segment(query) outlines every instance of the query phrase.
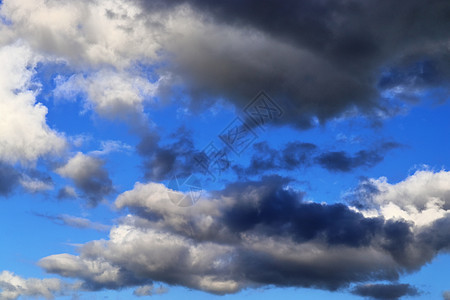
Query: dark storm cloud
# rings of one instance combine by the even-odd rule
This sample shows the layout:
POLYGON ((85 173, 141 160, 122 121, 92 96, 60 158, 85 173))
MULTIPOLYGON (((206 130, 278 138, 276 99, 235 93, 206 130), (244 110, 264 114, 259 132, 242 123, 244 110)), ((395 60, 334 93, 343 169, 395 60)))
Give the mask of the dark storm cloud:
MULTIPOLYGON (((205 36, 200 33, 178 38, 165 44, 165 50, 172 54, 169 70, 180 77, 193 98, 205 100, 212 95, 228 98, 242 108, 261 89, 265 90, 284 107, 286 114, 280 121, 303 127, 311 126, 315 115, 323 122, 355 107, 369 115, 373 113, 394 114, 396 109, 383 100, 380 91, 397 87, 407 87, 412 90, 428 87, 444 86, 450 79, 450 65, 448 57, 447 42, 450 35, 447 29, 450 25, 450 2, 443 0, 424 1, 417 0, 383 1, 293 1, 257 0, 215 2, 195 0, 176 0, 172 1, 138 1, 149 12, 163 10, 169 11, 178 5, 187 4, 209 24, 213 24, 215 29, 205 36)), ((397 97, 411 98, 407 93, 395 93, 397 97)))
POLYGON ((367 297, 371 299, 392 300, 398 299, 404 296, 416 296, 420 294, 418 290, 414 287, 408 284, 368 284, 364 285, 359 285, 355 287, 352 291, 352 293, 360 296, 367 297))
POLYGON ((334 245, 340 244, 355 247, 368 245, 376 234, 382 232, 384 220, 375 218, 365 218, 359 213, 353 211, 343 204, 337 204, 327 205, 315 203, 303 203, 301 195, 296 192, 282 189, 280 185, 282 179, 276 176, 263 178, 262 183, 250 182, 229 185, 223 192, 224 196, 238 197, 245 194, 247 190, 260 191, 258 202, 246 201, 236 202, 235 205, 224 211, 223 222, 232 232, 239 233, 252 230, 261 230, 264 234, 285 235, 292 237, 298 242, 305 242, 319 237, 324 239, 327 244, 334 245))
POLYGON ((14 188, 18 183, 20 179, 20 174, 13 167, 0 162, 0 196, 6 196, 12 192, 14 188))

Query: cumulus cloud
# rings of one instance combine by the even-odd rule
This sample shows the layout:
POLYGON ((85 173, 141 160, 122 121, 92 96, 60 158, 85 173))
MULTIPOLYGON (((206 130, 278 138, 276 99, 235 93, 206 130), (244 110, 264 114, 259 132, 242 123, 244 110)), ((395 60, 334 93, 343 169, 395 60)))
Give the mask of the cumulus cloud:
POLYGON ((370 299, 374 299, 393 300, 398 299, 404 296, 416 296, 420 293, 416 288, 408 284, 368 284, 364 285, 359 285, 355 287, 352 291, 354 294, 365 297, 369 297, 370 299))
POLYGON ((99 1, 95 2, 85 1, 75 3, 70 1, 47 1, 41 0, 31 2, 24 0, 3 3, 1 10, 2 15, 8 19, 17 38, 21 38, 29 42, 32 47, 41 53, 59 56, 68 60, 73 63, 97 65, 113 65, 119 67, 124 67, 134 60, 144 57, 153 57, 158 46, 155 42, 150 31, 146 30, 146 20, 139 18, 140 11, 134 4, 121 1, 99 1))
MULTIPOLYGON (((81 190, 83 194, 89 201, 90 205, 95 205, 104 199, 104 197, 112 193, 113 189, 112 182, 107 171, 104 167, 104 161, 98 158, 92 157, 79 152, 73 157, 63 166, 56 169, 55 171, 62 176, 69 178, 73 181, 76 187, 81 190)), ((70 192, 68 193, 61 192, 61 197, 74 194, 66 189, 65 192, 70 192)))
MULTIPOLYGON (((143 285, 156 281, 174 285, 180 285, 217 294, 233 293, 245 288, 268 285, 283 286, 312 287, 333 290, 346 287, 353 283, 383 280, 396 281, 403 272, 413 272, 431 260, 439 253, 450 249, 449 215, 444 216, 425 226, 419 226, 403 219, 393 219, 380 215, 369 217, 343 204, 322 204, 305 201, 303 193, 289 188, 289 179, 273 176, 257 181, 230 183, 224 190, 213 192, 202 198, 193 206, 186 208, 175 206, 168 197, 183 197, 184 193, 171 190, 159 183, 136 184, 135 188, 120 195, 114 204, 120 209, 128 208, 132 212, 111 229, 109 239, 89 242, 80 247, 80 255, 58 254, 43 258, 39 263, 46 271, 83 280, 85 287, 93 289, 143 285)), ((423 183, 426 187, 420 198, 432 199, 438 195, 445 195, 448 185, 438 185, 434 180, 423 183)), ((397 289, 380 286, 386 293, 397 289)), ((441 176, 448 173, 430 173, 429 176, 441 176)), ((361 292, 376 289, 360 287, 361 292)), ((414 180, 415 174, 404 181, 414 180)), ((405 293, 412 291, 408 288, 405 293)))
POLYGON ((26 279, 14 274, 14 273, 7 271, 2 271, 0 274, 0 293, 1 299, 8 300, 15 300, 22 296, 25 297, 38 297, 48 299, 54 299, 55 295, 65 291, 69 285, 56 278, 42 279, 30 278, 26 279))
POLYGON ((429 225, 439 219, 446 217, 450 211, 450 172, 443 170, 436 172, 424 170, 416 172, 403 181, 393 184, 388 183, 387 178, 383 177, 376 179, 369 179, 362 183, 356 191, 354 196, 362 198, 358 203, 364 207, 361 211, 367 216, 382 216, 387 219, 398 220, 405 220, 419 227, 429 225))
POLYGON ((36 103, 36 91, 30 90, 30 82, 36 62, 29 47, 16 42, 16 44, 5 46, 0 48, 0 62, 2 66, 0 73, 0 110, 2 114, 0 121, 0 161, 11 163, 19 162, 25 164, 35 163, 37 159, 49 154, 58 154, 65 148, 65 141, 61 134, 58 133, 49 127, 46 122, 47 108, 40 103, 36 103))

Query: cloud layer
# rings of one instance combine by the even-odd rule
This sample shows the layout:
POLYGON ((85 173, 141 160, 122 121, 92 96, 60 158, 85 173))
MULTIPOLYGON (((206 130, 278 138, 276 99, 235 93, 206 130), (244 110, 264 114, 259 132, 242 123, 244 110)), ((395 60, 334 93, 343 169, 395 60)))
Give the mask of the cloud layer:
POLYGON ((388 103, 390 98, 410 99, 419 96, 422 89, 442 87, 450 79, 449 66, 446 59, 448 35, 445 24, 449 22, 446 16, 450 8, 445 1, 435 0, 425 4, 420 1, 383 1, 305 2, 289 1, 281 3, 271 0, 262 2, 249 0, 238 5, 233 1, 212 6, 206 1, 129 1, 63 2, 41 1, 13 1, 2 4, 2 14, 12 23, 6 30, 10 31, 13 39, 23 39, 37 52, 66 60, 75 68, 89 66, 100 71, 92 76, 76 75, 65 84, 85 91, 99 113, 109 116, 117 116, 119 106, 129 111, 139 111, 146 94, 164 99, 177 87, 181 87, 190 95, 192 108, 204 107, 212 103, 211 98, 224 98, 243 108, 262 88, 285 108, 286 115, 279 121, 301 127, 311 126, 317 119, 322 122, 345 114, 358 112, 377 117, 395 114, 398 108, 388 103), (155 66, 156 84, 152 84, 140 78, 138 64, 155 66), (106 84, 106 93, 98 93, 91 83, 106 84), (118 90, 114 97, 105 98, 108 93, 118 90), (110 83, 120 79, 120 84, 111 87, 110 83))
MULTIPOLYGON (((437 198, 445 214, 425 224, 412 222, 399 215, 382 214, 372 217, 365 216, 354 208, 341 204, 322 204, 303 201, 303 193, 288 188, 289 180, 279 177, 266 177, 261 181, 240 182, 228 185, 224 190, 214 192, 207 198, 199 200, 195 206, 184 208, 173 205, 168 198, 168 191, 174 197, 184 197, 183 193, 171 191, 161 184, 153 183, 135 185, 134 189, 119 195, 115 203, 118 209, 128 208, 132 212, 111 230, 109 239, 89 242, 80 248, 80 255, 58 254, 43 258, 39 263, 46 271, 64 276, 82 279, 85 287, 90 289, 111 288, 148 284, 155 281, 197 289, 218 294, 234 293, 244 288, 267 285, 309 287, 333 290, 347 287, 351 284, 381 280, 397 281, 401 273, 415 271, 434 258, 435 254, 450 250, 448 225, 450 221, 447 206, 450 202, 448 185, 440 185, 434 180, 424 181, 421 201, 436 203, 437 198)), ((404 192, 389 199, 393 203, 401 203, 404 193, 413 191, 415 186, 408 184, 420 176, 450 176, 444 171, 438 172, 422 171, 391 187, 404 192)), ((375 296, 379 293, 412 294, 413 288, 401 286, 361 286, 355 289, 355 293, 375 296)), ((384 193, 373 193, 374 198, 384 193)), ((366 197, 369 204, 372 198, 366 197)))

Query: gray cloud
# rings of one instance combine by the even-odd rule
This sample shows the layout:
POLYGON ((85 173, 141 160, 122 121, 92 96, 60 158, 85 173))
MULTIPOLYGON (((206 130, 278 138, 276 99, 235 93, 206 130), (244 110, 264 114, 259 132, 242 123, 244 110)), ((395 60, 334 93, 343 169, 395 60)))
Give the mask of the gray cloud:
POLYGON ((2 196, 6 196, 12 192, 15 186, 19 183, 20 175, 14 168, 6 164, 0 162, 0 195, 2 196))
POLYGON ((372 167, 383 160, 386 152, 392 149, 400 147, 400 145, 395 143, 390 142, 388 143, 383 143, 373 149, 365 150, 361 150, 357 152, 352 156, 343 151, 329 151, 321 154, 316 158, 316 162, 320 164, 323 167, 331 171, 349 172, 356 168, 361 167, 372 167))
POLYGON ((311 157, 319 148, 315 145, 310 143, 294 142, 289 143, 279 150, 272 148, 265 142, 261 142, 253 145, 253 149, 255 153, 252 157, 249 166, 245 167, 239 166, 233 166, 234 171, 236 171, 238 175, 257 175, 267 171, 288 170, 292 171, 301 167, 305 167, 310 165, 312 160, 311 157))
POLYGON ((394 97, 410 99, 414 92, 425 87, 445 86, 450 77, 446 46, 449 34, 446 28, 449 22, 447 15, 450 8, 450 4, 440 0, 424 3, 420 1, 366 1, 362 3, 358 1, 333 2, 295 1, 280 2, 271 0, 238 2, 233 1, 212 5, 206 1, 170 1, 136 1, 148 11, 150 19, 153 10, 171 12, 181 5, 191 7, 202 23, 192 25, 185 35, 169 38, 164 42, 164 50, 172 54, 169 72, 182 82, 195 100, 201 99, 203 105, 209 96, 226 97, 242 108, 259 90, 264 89, 285 107, 286 113, 282 121, 304 127, 312 126, 314 115, 322 122, 355 108, 368 115, 391 114, 397 110, 388 103, 380 91, 389 91, 394 97), (393 87, 408 87, 410 95, 395 92, 393 87))
POLYGON ((72 199, 77 198, 77 194, 74 188, 69 186, 66 186, 58 190, 57 198, 61 200, 62 199, 72 199))
MULTIPOLYGON (((143 168, 145 172, 145 178, 154 181, 158 181, 170 179, 174 176, 180 177, 187 177, 194 173, 206 173, 205 169, 199 164, 199 158, 203 152, 195 148, 190 132, 184 128, 180 128, 167 139, 173 141, 162 145, 160 136, 154 131, 150 132, 143 136, 140 142, 137 146, 137 151, 144 159, 143 168)), ((228 165, 229 161, 224 162, 228 165)))
POLYGON ((414 287, 408 284, 368 284, 364 285, 359 285, 355 287, 352 291, 354 294, 372 299, 393 300, 398 299, 404 296, 415 296, 419 295, 419 291, 414 287))
POLYGON ((42 192, 53 189, 53 180, 51 176, 45 172, 41 172, 35 169, 27 170, 21 174, 20 184, 29 192, 34 193, 42 192))
POLYGON ((245 167, 237 165, 233 166, 233 170, 240 176, 257 175, 265 172, 282 170, 291 171, 312 166, 316 163, 328 170, 334 172, 349 172, 357 168, 364 167, 372 167, 383 160, 387 152, 402 145, 392 142, 384 142, 367 149, 358 151, 353 155, 344 151, 333 151, 320 149, 316 144, 297 142, 292 142, 285 145, 280 149, 271 148, 266 142, 261 142, 253 145, 253 149, 255 153, 252 157, 249 165, 245 167))
MULTIPOLYGON (((149 285, 154 281, 164 282, 170 285, 180 285, 217 294, 233 293, 245 288, 272 285, 283 287, 311 287, 332 290, 345 288, 352 284, 382 280, 395 281, 406 272, 414 272, 433 259, 437 254, 448 250, 450 246, 449 213, 423 226, 388 214, 371 217, 343 204, 322 204, 304 201, 304 194, 289 187, 290 179, 272 176, 258 181, 237 182, 229 185, 223 190, 210 193, 207 198, 202 198, 193 207, 183 208, 172 204, 168 197, 169 191, 173 197, 184 197, 183 193, 169 190, 164 185, 155 183, 136 184, 134 189, 121 194, 114 203, 118 209, 128 208, 131 213, 122 219, 119 224, 111 229, 109 240, 92 241, 82 246, 79 255, 59 254, 43 258, 39 263, 46 271, 64 276, 82 279, 84 288, 94 289, 149 285)), ((433 185, 442 192, 448 190, 448 185, 442 185, 437 180, 424 182, 424 198, 437 193, 433 185)), ((409 180, 415 180, 413 176, 393 187, 399 189, 408 188, 409 180)), ((437 176, 447 176, 445 172, 433 174, 437 176)), ((400 196, 391 203, 401 203, 400 196)), ((437 201, 434 196, 429 201, 437 201)))
POLYGON ((450 291, 444 291, 443 294, 443 299, 445 300, 449 300, 450 298, 450 291))
MULTIPOLYGON (((84 196, 88 199, 90 205, 95 205, 102 201, 104 197, 112 193, 113 189, 112 182, 107 171, 104 167, 104 161, 100 159, 83 154, 79 152, 73 157, 63 166, 55 170, 59 174, 64 177, 70 178, 74 183, 76 187, 82 191, 84 196)), ((69 195, 68 193, 64 193, 63 189, 59 194, 60 198, 69 195)))

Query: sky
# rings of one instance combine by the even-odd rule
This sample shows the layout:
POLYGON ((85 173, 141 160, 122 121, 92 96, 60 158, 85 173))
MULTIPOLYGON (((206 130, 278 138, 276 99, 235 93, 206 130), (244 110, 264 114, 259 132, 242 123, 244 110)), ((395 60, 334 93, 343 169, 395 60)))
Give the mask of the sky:
POLYGON ((281 1, 127 0, 0 0, 0 299, 242 299, 450 299, 450 101, 450 2, 441 0, 366 0, 281 1))

